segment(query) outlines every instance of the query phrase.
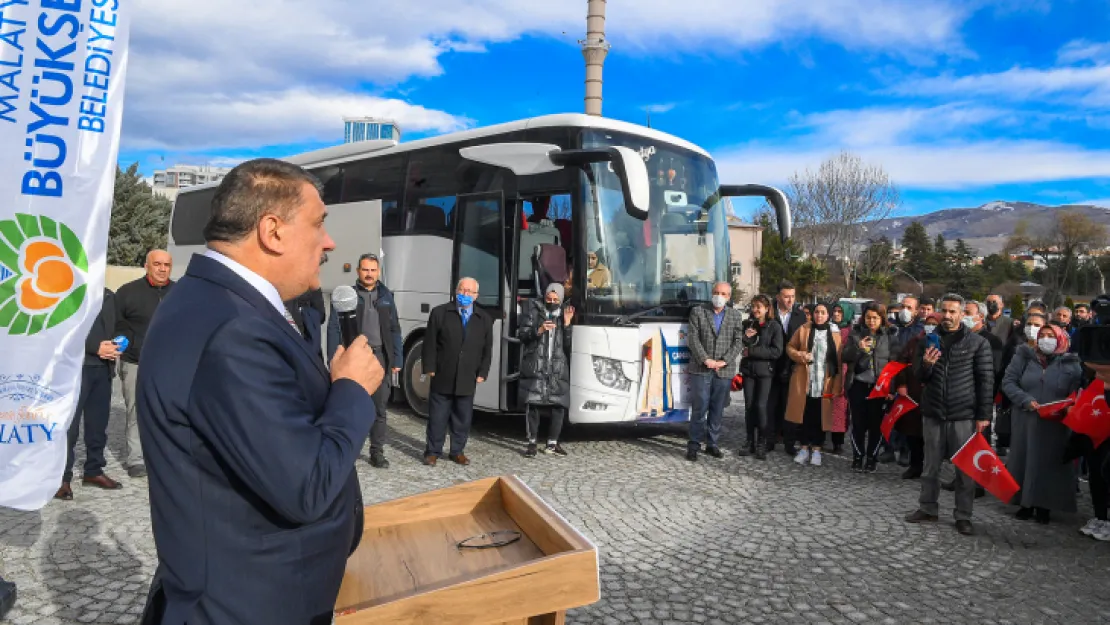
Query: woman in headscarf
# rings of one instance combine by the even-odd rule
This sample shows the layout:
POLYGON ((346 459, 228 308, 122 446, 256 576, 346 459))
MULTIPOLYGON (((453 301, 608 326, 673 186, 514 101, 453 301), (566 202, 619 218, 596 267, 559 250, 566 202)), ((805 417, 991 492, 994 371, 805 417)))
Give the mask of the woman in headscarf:
POLYGON ((801 327, 794 335, 786 348, 789 356, 795 363, 789 385, 786 420, 799 426, 799 439, 800 447, 795 458, 796 463, 820 466, 822 461, 820 450, 824 440, 824 432, 829 431, 832 425, 832 398, 840 392, 841 383, 839 354, 840 346, 840 335, 829 322, 830 318, 828 307, 821 302, 812 306, 812 320, 801 327))
MULTIPOLYGON (((845 391, 836 394, 832 401, 832 423, 831 436, 833 448, 832 453, 841 454, 849 422, 849 402, 845 391)), ((837 326, 841 339, 841 345, 845 344, 851 331, 849 311, 854 312, 849 305, 847 311, 842 304, 836 304, 832 310, 832 323, 837 326)), ((846 365, 841 363, 841 376, 846 375, 846 365)))
POLYGON ((1079 388, 1083 373, 1078 356, 1069 352, 1070 343, 1067 331, 1054 325, 1045 325, 1038 330, 1035 348, 1025 345, 1018 347, 1003 379, 1002 390, 1012 403, 1012 428, 1011 448, 1006 466, 1022 489, 1013 500, 1020 505, 1017 518, 1027 520, 1035 517, 1039 523, 1049 523, 1051 511, 1076 512, 1076 479, 1074 463, 1063 461, 1070 436, 1070 429, 1058 420, 1040 418, 1038 411, 1040 406, 1065 399, 1079 388))

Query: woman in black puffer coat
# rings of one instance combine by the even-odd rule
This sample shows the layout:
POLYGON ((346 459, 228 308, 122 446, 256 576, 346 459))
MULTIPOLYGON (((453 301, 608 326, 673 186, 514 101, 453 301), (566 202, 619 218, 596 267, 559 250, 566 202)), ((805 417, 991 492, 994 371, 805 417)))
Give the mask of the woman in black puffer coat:
POLYGON ((738 451, 740 456, 755 455, 757 459, 765 460, 767 445, 772 441, 768 416, 768 404, 775 364, 782 354, 784 347, 783 331, 779 321, 774 317, 769 297, 758 295, 752 299, 750 307, 751 315, 744 323, 743 353, 740 370, 744 379, 745 415, 748 445, 738 451))
POLYGON ((848 365, 845 384, 851 408, 852 420, 851 437, 854 455, 852 469, 873 472, 877 469, 878 456, 882 439, 880 430, 886 398, 868 399, 869 395, 886 365, 897 357, 895 339, 897 331, 888 324, 885 306, 874 303, 864 309, 862 320, 859 326, 853 329, 842 350, 842 361, 848 365))
POLYGON ((528 444, 525 455, 533 458, 536 454, 541 409, 550 411, 551 419, 547 444, 543 452, 562 456, 566 455, 558 440, 569 403, 569 355, 574 308, 570 306, 562 307, 564 292, 562 285, 553 283, 547 287, 543 301, 532 300, 527 303, 520 319, 517 335, 523 346, 520 383, 521 401, 528 407, 526 420, 528 444))

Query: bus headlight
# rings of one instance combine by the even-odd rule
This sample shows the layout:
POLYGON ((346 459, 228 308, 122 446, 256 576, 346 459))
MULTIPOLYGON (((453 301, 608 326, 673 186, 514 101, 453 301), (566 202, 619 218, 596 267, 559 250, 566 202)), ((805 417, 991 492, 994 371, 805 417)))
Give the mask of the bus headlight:
POLYGON ((633 382, 623 373, 622 363, 617 360, 609 358, 597 356, 592 356, 593 367, 597 380, 603 385, 607 387, 622 391, 629 391, 633 382))

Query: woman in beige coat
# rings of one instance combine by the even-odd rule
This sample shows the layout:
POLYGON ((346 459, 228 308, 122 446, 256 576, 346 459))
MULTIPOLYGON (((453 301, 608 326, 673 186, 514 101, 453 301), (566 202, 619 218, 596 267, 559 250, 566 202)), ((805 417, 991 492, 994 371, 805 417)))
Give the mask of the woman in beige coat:
POLYGON ((841 370, 839 356, 841 341, 840 333, 832 330, 829 322, 830 314, 826 304, 816 304, 813 309, 811 321, 800 328, 793 336, 786 349, 788 355, 795 363, 789 385, 786 420, 799 426, 799 438, 800 448, 795 459, 798 464, 820 466, 822 461, 820 451, 826 432, 832 430, 832 398, 841 392, 841 370))

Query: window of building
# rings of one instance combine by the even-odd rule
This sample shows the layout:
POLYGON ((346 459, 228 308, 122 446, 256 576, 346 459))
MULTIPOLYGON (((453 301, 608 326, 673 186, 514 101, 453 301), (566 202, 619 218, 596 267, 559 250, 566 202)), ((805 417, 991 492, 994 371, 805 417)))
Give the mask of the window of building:
POLYGON ((734 278, 739 278, 742 273, 742 264, 739 262, 732 262, 730 269, 730 275, 734 278))

